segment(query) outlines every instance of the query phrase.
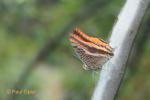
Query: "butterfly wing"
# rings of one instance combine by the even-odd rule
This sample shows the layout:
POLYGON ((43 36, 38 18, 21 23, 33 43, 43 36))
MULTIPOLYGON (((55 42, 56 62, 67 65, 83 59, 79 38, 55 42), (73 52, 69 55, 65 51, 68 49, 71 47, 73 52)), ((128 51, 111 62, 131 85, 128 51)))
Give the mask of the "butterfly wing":
POLYGON ((98 55, 100 56, 95 56, 90 54, 84 49, 77 46, 74 46, 74 49, 76 53, 81 60, 84 64, 83 68, 86 70, 93 70, 100 69, 105 62, 110 58, 102 56, 98 55))
POLYGON ((90 37, 80 31, 81 30, 75 29, 73 33, 71 34, 70 35, 69 39, 72 45, 73 46, 76 53, 81 60, 84 64, 84 69, 89 70, 95 70, 101 68, 104 63, 108 60, 109 60, 109 58, 113 56, 113 53, 110 46, 106 43, 96 38, 90 37))

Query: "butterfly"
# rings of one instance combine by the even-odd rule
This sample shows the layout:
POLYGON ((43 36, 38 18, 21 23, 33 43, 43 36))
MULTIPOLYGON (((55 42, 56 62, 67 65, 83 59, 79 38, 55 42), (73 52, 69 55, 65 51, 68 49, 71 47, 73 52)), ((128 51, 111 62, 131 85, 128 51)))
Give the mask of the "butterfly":
POLYGON ((72 31, 74 32, 70 34, 69 39, 70 42, 74 49, 74 50, 80 59, 83 63, 83 68, 86 70, 96 70, 101 68, 103 64, 107 62, 114 54, 113 55, 113 50, 111 46, 110 47, 108 43, 107 43, 101 39, 100 39, 86 35, 86 34, 80 31, 80 29, 76 28, 72 31))

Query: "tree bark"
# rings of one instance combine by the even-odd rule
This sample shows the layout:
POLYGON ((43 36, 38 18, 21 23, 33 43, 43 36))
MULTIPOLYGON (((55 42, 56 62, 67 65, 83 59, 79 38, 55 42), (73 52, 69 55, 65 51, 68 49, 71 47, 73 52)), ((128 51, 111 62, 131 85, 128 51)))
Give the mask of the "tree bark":
POLYGON ((114 49, 114 57, 104 65, 102 70, 101 71, 99 80, 92 97, 92 100, 114 100, 115 97, 119 88, 120 84, 124 74, 126 68, 125 64, 126 65, 130 51, 136 35, 137 34, 138 26, 139 28, 143 15, 144 17, 144 12, 145 12, 149 4, 150 0, 127 0, 119 16, 118 15, 118 20, 113 29, 112 34, 110 38, 110 44, 114 49))

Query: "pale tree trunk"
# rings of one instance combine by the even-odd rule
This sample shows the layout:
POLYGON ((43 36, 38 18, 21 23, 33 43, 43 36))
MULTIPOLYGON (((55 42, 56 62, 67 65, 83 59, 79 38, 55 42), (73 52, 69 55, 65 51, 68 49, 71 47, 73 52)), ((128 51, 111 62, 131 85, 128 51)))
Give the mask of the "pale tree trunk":
POLYGON ((114 57, 108 62, 104 65, 102 71, 101 69, 100 77, 92 97, 92 100, 114 100, 116 94, 119 88, 121 80, 125 71, 126 65, 134 39, 137 33, 137 31, 145 12, 150 2, 150 0, 127 0, 121 12, 118 17, 118 19, 113 29, 112 34, 110 38, 110 44, 114 49, 114 57))

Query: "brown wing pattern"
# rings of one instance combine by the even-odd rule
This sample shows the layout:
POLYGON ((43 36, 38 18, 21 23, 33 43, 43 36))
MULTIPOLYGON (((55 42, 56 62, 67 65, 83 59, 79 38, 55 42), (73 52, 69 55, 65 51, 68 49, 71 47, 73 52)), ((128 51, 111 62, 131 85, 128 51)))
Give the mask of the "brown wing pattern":
POLYGON ((84 64, 84 69, 89 70, 95 70, 101 68, 102 65, 113 56, 112 48, 105 42, 101 40, 100 40, 97 38, 91 37, 85 34, 78 29, 75 29, 72 34, 71 33, 69 39, 71 43, 74 48, 75 51, 81 60, 84 64))
POLYGON ((108 59, 107 57, 100 56, 96 56, 90 55, 86 52, 87 51, 79 47, 74 47, 74 49, 77 54, 81 60, 84 64, 83 68, 86 70, 96 70, 101 68, 102 66, 108 59))

